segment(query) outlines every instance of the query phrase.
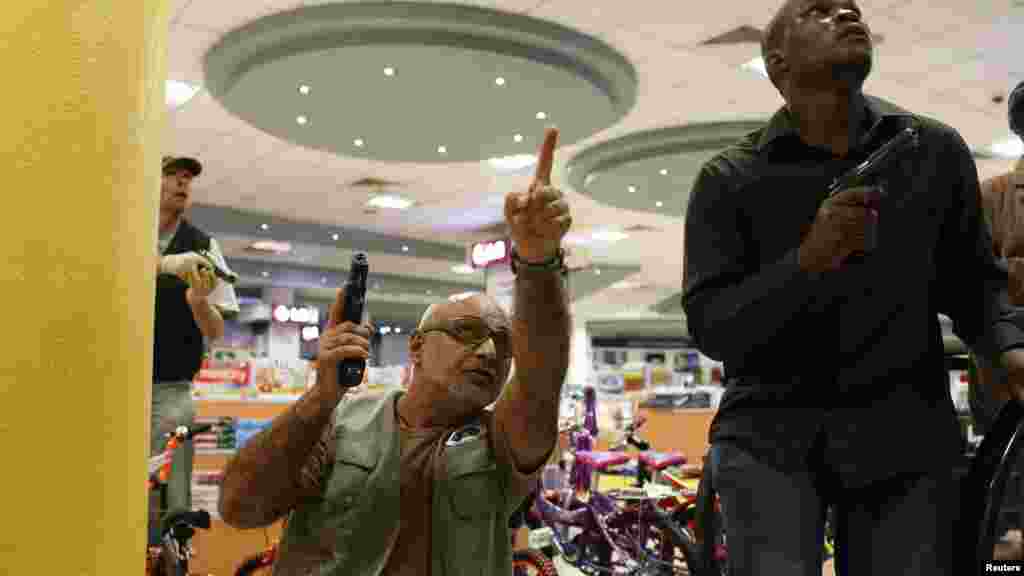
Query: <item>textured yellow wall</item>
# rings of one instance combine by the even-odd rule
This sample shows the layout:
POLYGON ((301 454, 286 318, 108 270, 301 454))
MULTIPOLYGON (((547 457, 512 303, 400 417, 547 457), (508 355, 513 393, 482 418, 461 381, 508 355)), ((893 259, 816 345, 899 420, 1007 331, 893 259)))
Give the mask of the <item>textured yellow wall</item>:
POLYGON ((145 469, 152 335, 156 225, 168 13, 167 0, 30 0, 5 3, 0 25, 0 70, 4 71, 3 111, 0 115, 0 164, 4 174, 0 205, 0 281, 3 310, 0 365, 0 574, 123 575, 142 574, 145 542, 145 469))

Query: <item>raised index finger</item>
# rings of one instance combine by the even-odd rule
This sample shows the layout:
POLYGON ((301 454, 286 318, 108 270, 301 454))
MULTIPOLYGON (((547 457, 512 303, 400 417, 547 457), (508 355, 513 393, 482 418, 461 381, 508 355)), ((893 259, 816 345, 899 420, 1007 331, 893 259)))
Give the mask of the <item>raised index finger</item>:
POLYGON ((551 173, 553 162, 554 150, 556 149, 559 132, 557 128, 552 127, 546 129, 544 140, 540 148, 534 180, 535 184, 549 185, 551 180, 551 173))

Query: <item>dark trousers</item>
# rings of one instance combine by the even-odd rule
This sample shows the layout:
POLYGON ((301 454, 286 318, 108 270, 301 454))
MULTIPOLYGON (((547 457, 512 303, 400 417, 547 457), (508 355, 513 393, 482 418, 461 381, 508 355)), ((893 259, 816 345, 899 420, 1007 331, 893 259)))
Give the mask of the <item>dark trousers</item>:
POLYGON ((837 576, 952 576, 954 523, 958 512, 959 489, 951 471, 883 481, 860 488, 842 488, 829 471, 812 465, 806 470, 784 473, 759 461, 747 451, 732 443, 720 442, 713 445, 714 487, 720 498, 726 533, 730 576, 820 576, 822 572, 825 510, 829 504, 835 507, 835 567, 837 576))

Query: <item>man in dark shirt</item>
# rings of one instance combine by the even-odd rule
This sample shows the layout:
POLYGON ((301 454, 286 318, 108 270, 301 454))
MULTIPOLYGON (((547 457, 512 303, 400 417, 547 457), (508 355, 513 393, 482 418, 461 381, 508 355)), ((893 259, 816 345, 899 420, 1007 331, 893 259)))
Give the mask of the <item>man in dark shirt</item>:
POLYGON ((821 573, 824 506, 836 507, 837 569, 841 575, 951 574, 952 522, 958 496, 950 468, 962 444, 944 367, 939 312, 953 318, 956 333, 977 353, 1006 362, 1016 390, 1022 380, 1024 323, 1006 304, 1007 272, 996 263, 980 210, 977 172, 969 149, 956 131, 938 122, 899 110, 861 93, 874 56, 870 34, 853 0, 788 0, 768 27, 762 47, 769 76, 787 103, 768 124, 704 165, 691 193, 686 220, 683 304, 692 336, 703 353, 723 361, 730 379, 710 434, 716 461, 715 482, 725 515, 731 575, 808 576, 821 573), (876 182, 826 198, 829 184, 907 126, 919 130, 919 145, 896 158, 876 182))

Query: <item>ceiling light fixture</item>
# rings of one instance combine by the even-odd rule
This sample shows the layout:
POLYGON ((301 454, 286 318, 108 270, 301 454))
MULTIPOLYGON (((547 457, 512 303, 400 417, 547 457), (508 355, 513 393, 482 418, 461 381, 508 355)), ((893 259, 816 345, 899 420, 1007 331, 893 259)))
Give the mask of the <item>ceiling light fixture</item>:
POLYGON ((353 144, 357 147, 363 147, 364 145, 364 140, 359 138, 353 140, 353 144))
POLYGON ((595 240, 611 243, 614 243, 628 238, 630 236, 623 232, 615 230, 600 230, 591 234, 591 237, 595 240))
POLYGON ((438 153, 443 154, 447 154, 447 147, 442 145, 437 148, 438 153))
POLYGON ((1016 159, 1024 156, 1024 140, 1016 135, 1010 135, 1009 137, 995 142, 990 145, 988 151, 993 155, 1000 158, 1009 159, 1016 159))
POLYGON ((523 141, 523 136, 520 134, 515 134, 513 138, 513 140, 517 143, 519 143, 523 141))
POLYGON ((376 195, 368 201, 368 206, 379 208, 384 208, 402 210, 407 209, 414 204, 412 201, 398 196, 390 195, 376 195))
POLYGON ((296 122, 300 125, 305 125, 308 123, 308 119, 305 115, 301 115, 296 118, 296 122))
POLYGON ((498 86, 504 86, 506 82, 505 78, 501 77, 497 77, 495 80, 495 84, 498 86))
POLYGON ((167 80, 165 84, 165 103, 171 110, 181 107, 193 98, 198 92, 200 88, 196 85, 192 85, 184 82, 172 80, 167 80))
POLYGON ((310 86, 304 84, 299 86, 298 90, 300 94, 304 95, 308 95, 309 94, 311 90, 310 86))
POLYGON ((249 245, 249 249, 251 250, 276 254, 285 254, 291 252, 292 248, 288 242, 282 242, 270 240, 264 240, 260 241, 256 241, 249 245))
POLYGON ((768 73, 766 69, 765 60, 759 56, 741 65, 742 69, 754 72, 768 79, 768 73))
POLYGON ((505 172, 517 172, 536 165, 536 156, 532 154, 520 154, 503 157, 488 159, 488 163, 497 170, 505 172))
POLYGON ((384 74, 389 77, 391 77, 395 75, 395 68, 391 67, 385 67, 384 70, 384 74))
POLYGON ((467 275, 472 274, 475 272, 474 268, 466 264, 460 264, 452 267, 452 271, 457 274, 467 275))
POLYGON ((543 120, 547 118, 547 114, 545 112, 541 111, 542 112, 537 112, 535 116, 537 120, 543 120))

